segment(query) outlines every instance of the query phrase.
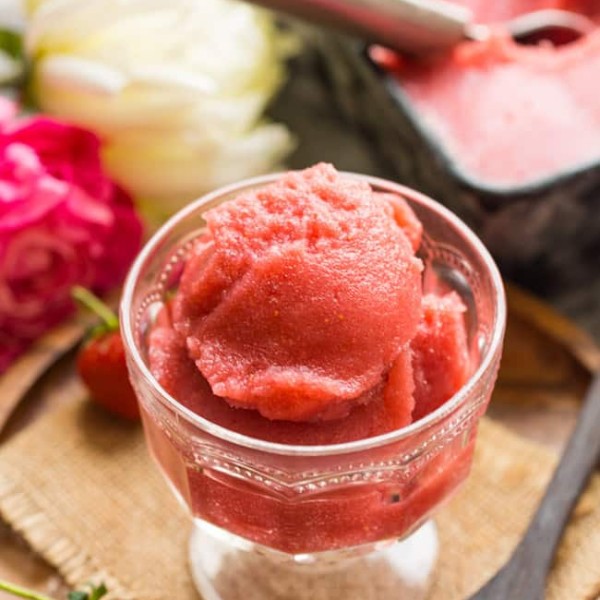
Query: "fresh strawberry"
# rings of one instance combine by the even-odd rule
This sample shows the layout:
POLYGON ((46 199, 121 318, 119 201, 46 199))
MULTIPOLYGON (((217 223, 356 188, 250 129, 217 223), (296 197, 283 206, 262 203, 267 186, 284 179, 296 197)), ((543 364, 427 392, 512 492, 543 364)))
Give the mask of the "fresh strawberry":
POLYGON ((77 358, 77 371, 90 392, 91 399, 112 413, 129 420, 138 420, 140 416, 137 399, 129 380, 123 344, 119 330, 117 316, 101 301, 85 288, 75 287, 72 292, 75 299, 101 317, 103 323, 92 330, 91 336, 81 348, 77 358))

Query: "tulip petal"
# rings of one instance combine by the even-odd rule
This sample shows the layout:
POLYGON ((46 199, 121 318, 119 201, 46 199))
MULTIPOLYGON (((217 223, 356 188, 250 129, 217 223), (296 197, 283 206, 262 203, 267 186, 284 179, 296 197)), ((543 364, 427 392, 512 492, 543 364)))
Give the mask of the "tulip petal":
POLYGON ((194 92, 207 93, 215 92, 217 88, 216 82, 211 78, 203 74, 190 72, 183 69, 179 69, 173 65, 147 65, 131 69, 130 74, 131 78, 140 82, 160 86, 167 86, 180 87, 194 92))
POLYGON ((82 58, 59 54, 43 59, 44 72, 50 83, 68 88, 87 90, 105 95, 114 95, 121 91, 127 83, 128 78, 119 71, 104 64, 82 58))
POLYGON ((31 19, 26 45, 34 63, 34 89, 43 110, 95 131, 102 138, 104 163, 113 177, 138 197, 149 198, 167 214, 185 202, 216 186, 241 178, 271 170, 293 146, 292 137, 284 126, 263 123, 263 111, 283 82, 289 35, 281 35, 271 14, 245 3, 226 0, 179 0, 169 3, 159 0, 43 0, 31 19))
POLYGON ((286 127, 270 124, 255 128, 246 135, 211 140, 205 137, 196 138, 180 136, 178 132, 163 136, 160 143, 149 134, 138 132, 122 136, 106 147, 104 154, 107 166, 117 180, 126 187, 138 190, 138 195, 146 201, 146 206, 154 204, 164 206, 163 213, 173 212, 200 194, 232 181, 268 172, 292 149, 293 141, 286 127))

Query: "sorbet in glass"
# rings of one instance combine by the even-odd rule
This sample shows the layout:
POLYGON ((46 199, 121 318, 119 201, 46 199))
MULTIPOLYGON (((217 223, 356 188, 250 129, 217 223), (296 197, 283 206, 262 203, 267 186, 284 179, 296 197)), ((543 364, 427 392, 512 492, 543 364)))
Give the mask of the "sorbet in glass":
MULTIPOLYGON (((156 319, 149 337, 149 366, 155 378, 172 397, 208 421, 253 438, 283 444, 315 446, 351 442, 394 431, 428 415, 456 393, 472 373, 472 356, 465 327, 465 306, 457 293, 442 289, 422 294, 423 264, 418 255, 422 234, 421 222, 400 195, 375 192, 367 181, 340 174, 331 166, 321 164, 304 171, 285 174, 273 183, 246 191, 205 213, 206 228, 192 242, 175 292, 156 319)), ((433 458, 417 483, 397 484, 397 501, 381 503, 388 486, 376 483, 358 488, 335 489, 301 502, 286 502, 283 496, 255 488, 246 481, 181 465, 154 423, 148 421, 149 438, 167 475, 192 508, 195 515, 246 538, 288 552, 312 552, 361 544, 402 535, 464 478, 470 462, 474 438, 433 458)))

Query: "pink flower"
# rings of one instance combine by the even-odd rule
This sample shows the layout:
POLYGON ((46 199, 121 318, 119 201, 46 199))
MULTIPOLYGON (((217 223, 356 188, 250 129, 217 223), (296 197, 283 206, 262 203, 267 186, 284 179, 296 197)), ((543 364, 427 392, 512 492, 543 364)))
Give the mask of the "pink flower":
POLYGON ((77 283, 102 294, 120 283, 141 244, 142 226, 128 195, 107 178, 100 163, 98 138, 86 130, 43 117, 14 119, 14 106, 0 99, 0 371, 34 339, 72 313, 74 307, 70 297, 70 288, 77 283))

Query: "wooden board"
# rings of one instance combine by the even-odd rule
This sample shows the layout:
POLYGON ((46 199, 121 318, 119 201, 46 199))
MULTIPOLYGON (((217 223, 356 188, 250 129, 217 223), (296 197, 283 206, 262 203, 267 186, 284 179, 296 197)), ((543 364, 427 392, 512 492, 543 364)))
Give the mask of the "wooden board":
MULTIPOLYGON (((600 350, 588 336, 566 319, 558 315, 545 304, 512 287, 508 291, 509 318, 501 371, 488 415, 501 421, 521 434, 559 450, 568 436, 577 416, 580 400, 589 382, 592 371, 600 369, 600 350)), ((27 393, 20 392, 16 396, 21 400, 0 438, 2 444, 26 426, 41 413, 61 403, 70 402, 82 392, 73 370, 72 345, 73 328, 66 328, 64 335, 53 334, 54 343, 62 346, 51 351, 52 360, 33 361, 27 356, 24 377, 11 376, 0 379, 0 405, 3 398, 15 398, 14 381, 37 380, 27 393), (49 364, 51 370, 44 374, 49 364)), ((0 577, 30 586, 58 598, 64 598, 65 591, 61 581, 52 568, 36 557, 6 526, 0 525, 0 577)), ((0 600, 9 598, 0 592, 0 600)))
POLYGON ((499 420, 522 435, 560 450, 575 423, 581 399, 590 382, 591 374, 600 369, 600 349, 586 333, 544 303, 514 287, 509 287, 508 292, 508 322, 501 368, 488 415, 499 420))

